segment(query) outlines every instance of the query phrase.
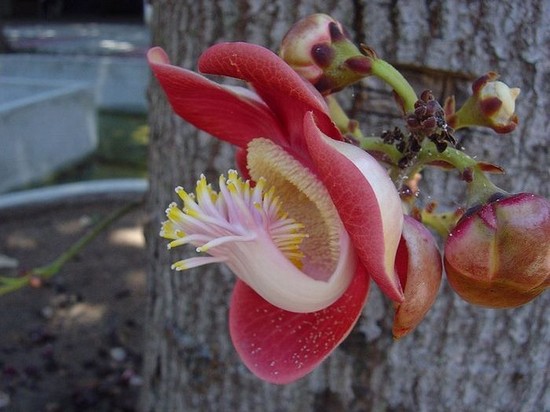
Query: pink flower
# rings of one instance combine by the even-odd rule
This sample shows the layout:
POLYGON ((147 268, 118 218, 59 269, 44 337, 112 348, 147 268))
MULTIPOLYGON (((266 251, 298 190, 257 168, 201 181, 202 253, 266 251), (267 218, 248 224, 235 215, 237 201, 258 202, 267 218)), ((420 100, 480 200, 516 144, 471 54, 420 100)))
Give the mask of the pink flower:
POLYGON ((238 147, 237 160, 243 174, 253 182, 244 181, 235 170, 220 178, 218 192, 201 177, 194 194, 176 189, 185 206, 170 205, 161 235, 170 239, 171 247, 189 243, 209 255, 189 258, 175 263, 174 268, 183 269, 213 262, 224 262, 238 277, 230 305, 230 331, 235 348, 249 369, 262 379, 277 383, 288 383, 309 373, 347 336, 361 313, 372 277, 389 297, 396 301, 403 300, 403 292, 393 266, 402 230, 401 204, 394 186, 383 168, 366 152, 344 142, 328 115, 328 110, 323 97, 278 57, 267 49, 247 43, 225 43, 211 47, 199 59, 199 69, 204 73, 234 77, 248 82, 254 90, 219 85, 193 72, 170 65, 166 54, 158 47, 148 52, 149 63, 176 113, 197 127, 238 147))

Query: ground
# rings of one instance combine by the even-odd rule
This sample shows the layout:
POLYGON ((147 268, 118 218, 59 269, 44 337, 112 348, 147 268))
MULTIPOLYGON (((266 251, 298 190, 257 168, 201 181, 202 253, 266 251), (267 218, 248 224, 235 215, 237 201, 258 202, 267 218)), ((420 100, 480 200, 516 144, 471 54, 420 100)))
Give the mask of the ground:
MULTIPOLYGON (((31 411, 134 411, 141 383, 142 337, 146 303, 145 282, 146 259, 143 236, 144 211, 136 210, 122 219, 96 239, 72 261, 66 264, 61 272, 41 287, 33 288, 29 287, 0 297, 0 411, 26 412, 31 411)), ((121 204, 102 202, 94 205, 63 205, 52 208, 36 207, 30 210, 7 214, 0 212, 0 254, 19 260, 19 270, 44 265, 65 250, 93 225, 98 218, 115 210, 121 204)), ((0 268, 0 274, 6 274, 9 270, 0 268)))

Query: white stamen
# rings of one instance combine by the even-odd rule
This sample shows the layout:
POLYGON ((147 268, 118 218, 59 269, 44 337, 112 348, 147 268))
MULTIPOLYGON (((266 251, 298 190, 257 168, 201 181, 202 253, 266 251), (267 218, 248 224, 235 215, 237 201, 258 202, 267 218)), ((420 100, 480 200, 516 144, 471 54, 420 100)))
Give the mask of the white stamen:
POLYGON ((176 187, 176 192, 183 201, 183 208, 179 208, 176 203, 171 203, 166 211, 169 220, 164 223, 160 235, 172 240, 168 245, 168 249, 187 244, 195 245, 197 253, 208 252, 212 257, 200 257, 185 259, 175 263, 172 267, 177 270, 184 270, 188 268, 226 260, 232 244, 243 242, 251 242, 256 239, 258 231, 267 232, 272 239, 274 244, 289 259, 296 262, 304 256, 300 251, 300 244, 307 234, 302 233, 304 226, 287 217, 280 209, 280 203, 274 195, 274 187, 265 192, 266 180, 261 177, 253 188, 249 181, 243 181, 234 170, 230 170, 227 178, 221 174, 219 181, 220 192, 215 192, 202 174, 196 185, 196 196, 187 192, 181 187, 176 187), (229 249, 223 247, 228 245, 229 249))
POLYGON ((171 265, 172 270, 180 271, 189 269, 209 264, 216 263, 220 263, 226 261, 226 257, 217 256, 219 257, 209 256, 199 257, 194 257, 183 260, 178 261, 171 265))

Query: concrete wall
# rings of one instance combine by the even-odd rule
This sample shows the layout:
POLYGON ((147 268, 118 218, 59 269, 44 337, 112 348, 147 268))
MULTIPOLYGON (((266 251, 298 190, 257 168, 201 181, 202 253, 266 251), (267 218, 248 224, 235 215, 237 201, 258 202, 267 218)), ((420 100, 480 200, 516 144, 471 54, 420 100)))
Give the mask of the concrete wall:
POLYGON ((77 160, 94 151, 97 145, 97 128, 95 102, 91 88, 85 83, 65 82, 50 80, 45 81, 33 79, 9 77, 0 77, 0 193, 44 177, 61 167, 77 160))
POLYGON ((142 113, 147 111, 146 90, 149 78, 149 71, 144 57, 73 56, 69 55, 55 55, 21 54, 0 54, 0 76, 22 76, 43 81, 75 81, 82 82, 90 86, 93 91, 95 104, 98 109, 142 113))

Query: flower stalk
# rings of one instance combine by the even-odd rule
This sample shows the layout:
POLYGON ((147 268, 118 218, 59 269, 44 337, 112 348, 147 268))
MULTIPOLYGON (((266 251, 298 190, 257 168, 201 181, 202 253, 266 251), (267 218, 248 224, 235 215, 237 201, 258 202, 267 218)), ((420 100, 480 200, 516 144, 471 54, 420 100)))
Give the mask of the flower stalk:
POLYGON ((50 263, 36 268, 31 269, 20 276, 16 277, 0 276, 0 296, 16 291, 27 286, 39 286, 45 281, 50 279, 59 273, 66 263, 73 259, 79 253, 87 247, 98 235, 102 233, 118 220, 138 207, 142 205, 142 201, 130 203, 116 210, 99 221, 93 228, 50 263))
POLYGON ((386 61, 377 57, 371 57, 371 73, 390 86, 399 99, 402 105, 403 112, 408 113, 414 111, 414 105, 418 99, 414 90, 410 84, 396 68, 386 61))

